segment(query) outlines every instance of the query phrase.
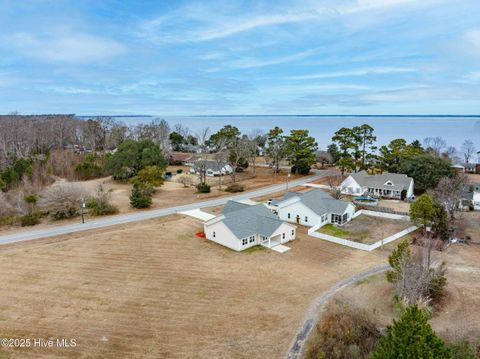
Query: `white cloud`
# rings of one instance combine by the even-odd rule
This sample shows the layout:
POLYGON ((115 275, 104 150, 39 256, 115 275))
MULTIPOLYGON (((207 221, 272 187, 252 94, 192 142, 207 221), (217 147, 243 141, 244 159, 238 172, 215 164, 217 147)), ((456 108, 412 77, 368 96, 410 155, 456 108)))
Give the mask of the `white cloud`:
POLYGON ((36 58, 43 61, 50 62, 62 62, 76 64, 88 63, 108 60, 113 57, 121 55, 125 53, 126 49, 122 44, 110 39, 92 35, 72 32, 70 30, 58 29, 57 31, 41 36, 35 34, 23 32, 11 35, 6 41, 9 45, 21 54, 25 56, 36 58))
POLYGON ((317 73, 313 74, 294 76, 285 77, 285 79, 292 80, 308 80, 313 79, 332 78, 341 77, 362 76, 374 74, 389 74, 402 73, 415 72, 416 70, 412 68, 385 67, 384 67, 378 67, 374 68, 364 68, 350 71, 332 72, 317 73))
POLYGON ((360 12, 375 11, 389 11, 393 8, 412 6, 427 6, 447 0, 357 0, 353 1, 345 0, 340 3, 336 2, 317 4, 295 2, 293 6, 285 7, 268 6, 268 11, 250 11, 250 9, 217 6, 217 8, 208 7, 203 4, 188 5, 169 14, 165 14, 143 22, 140 26, 139 36, 155 41, 168 42, 196 42, 216 40, 264 27, 297 23, 303 23, 309 21, 321 21, 333 17, 356 14, 360 12))
POLYGON ((261 59, 249 58, 232 61, 227 64, 227 67, 235 68, 239 69, 243 69, 268 66, 282 64, 302 59, 312 55, 318 50, 316 49, 310 49, 304 51, 285 56, 265 60, 261 59))

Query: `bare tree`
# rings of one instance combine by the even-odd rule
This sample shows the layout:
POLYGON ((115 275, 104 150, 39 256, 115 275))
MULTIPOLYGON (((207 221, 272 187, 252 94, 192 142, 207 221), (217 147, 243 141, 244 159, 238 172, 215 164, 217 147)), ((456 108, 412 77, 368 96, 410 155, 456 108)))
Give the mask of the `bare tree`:
POLYGON ((231 174, 233 184, 236 182, 236 175, 239 170, 240 164, 248 158, 248 145, 245 139, 237 137, 233 137, 235 138, 228 139, 228 147, 229 151, 228 158, 228 162, 232 168, 232 172, 231 174))
POLYGON ((470 163, 471 158, 472 159, 476 152, 476 149, 474 143, 470 140, 465 140, 461 148, 461 151, 463 155, 464 159, 466 163, 470 163))
POLYGON ((333 159, 330 153, 326 151, 317 151, 316 155, 316 161, 317 163, 321 163, 321 169, 324 169, 325 164, 332 163, 333 159))
POLYGON ((14 209, 7 199, 7 197, 4 193, 0 191, 0 217, 1 217, 14 214, 14 209))
POLYGON ((73 217, 79 214, 80 207, 82 198, 85 199, 87 194, 84 188, 80 184, 64 183, 59 183, 50 187, 43 193, 39 202, 40 207, 41 207, 48 211, 53 218, 57 219, 61 219, 73 217))
POLYGON ((208 140, 210 136, 210 131, 209 127, 205 127, 200 129, 197 133, 197 137, 200 149, 200 160, 195 162, 195 169, 199 176, 200 183, 206 183, 206 177, 207 165, 206 167, 207 162, 206 161, 208 157, 208 151, 209 147, 208 144, 208 140))
POLYGON ((428 137, 424 139, 424 146, 434 154, 439 157, 443 149, 447 146, 446 142, 443 138, 436 136, 438 137, 428 137))
POLYGON ((264 132, 259 129, 254 129, 248 134, 245 142, 247 146, 246 150, 249 162, 252 164, 253 172, 253 176, 257 175, 256 174, 256 162, 258 155, 258 150, 260 143, 264 137, 264 132))
POLYGON ((224 138, 219 138, 216 142, 216 147, 214 155, 214 159, 220 172, 219 178, 219 190, 223 189, 222 188, 222 170, 225 166, 227 162, 228 156, 227 140, 224 138))
MULTIPOLYGON (((400 300, 407 305, 417 304, 426 306, 433 300, 437 300, 441 297, 443 288, 446 283, 445 275, 446 271, 446 266, 444 262, 436 263, 431 264, 431 254, 432 246, 430 245, 403 252, 397 260, 395 268, 395 274, 393 282, 394 289, 400 300)), ((431 243, 428 239, 425 243, 431 243)))
POLYGON ((170 127, 168 123, 163 119, 155 119, 148 123, 138 124, 134 131, 136 139, 147 139, 151 140, 162 148, 162 150, 166 153, 170 151, 170 143, 169 139, 170 131, 170 127))
POLYGON ((441 178, 437 186, 433 192, 433 196, 436 202, 444 206, 449 218, 449 222, 453 223, 455 219, 455 215, 456 211, 458 211, 461 199, 462 199, 462 193, 463 187, 467 184, 468 180, 466 175, 462 173, 459 173, 454 176, 450 177, 445 177, 441 178))
POLYGON ((340 186, 342 182, 342 176, 340 175, 334 175, 327 177, 327 181, 329 188, 329 192, 332 197, 336 199, 341 199, 342 197, 341 188, 340 186))

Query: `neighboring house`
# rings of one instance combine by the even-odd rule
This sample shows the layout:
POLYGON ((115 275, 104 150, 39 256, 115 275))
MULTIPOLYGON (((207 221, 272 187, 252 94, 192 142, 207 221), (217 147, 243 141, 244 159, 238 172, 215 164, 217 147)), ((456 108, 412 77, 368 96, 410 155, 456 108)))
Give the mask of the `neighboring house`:
POLYGON ((475 183, 477 184, 468 184, 463 187, 462 196, 462 198, 460 204, 460 208, 463 209, 468 209, 472 207, 473 207, 474 210, 480 210, 480 183, 475 183))
POLYGON ((199 157, 195 158, 191 153, 176 152, 172 152, 168 155, 167 159, 168 157, 169 164, 174 165, 186 165, 186 164, 196 160, 199 157))
POLYGON ((190 173, 197 174, 201 172, 202 170, 206 172, 206 175, 210 177, 224 175, 231 174, 233 170, 229 164, 221 164, 216 161, 212 160, 206 160, 200 159, 186 164, 191 166, 190 173))
POLYGON ((222 214, 204 223, 204 230, 206 238, 236 251, 241 251, 256 245, 262 245, 269 248, 295 239, 296 233, 296 227, 281 220, 267 208, 264 204, 250 205, 229 200, 223 209, 222 214))
POLYGON ((288 192, 281 200, 272 200, 270 203, 271 208, 276 212, 281 220, 283 220, 311 227, 318 225, 323 225, 329 223, 342 225, 351 220, 355 212, 355 207, 352 203, 335 199, 321 189, 314 189, 307 192, 288 192))
POLYGON ((404 174, 386 173, 374 175, 370 175, 365 171, 359 171, 361 172, 351 174, 340 184, 341 193, 351 195, 361 196, 362 195, 369 195, 388 198, 401 199, 403 190, 407 200, 414 196, 413 192, 414 188, 414 179, 404 174))
POLYGON ((480 173, 480 164, 472 163, 457 163, 453 165, 451 167, 459 172, 476 174, 474 173, 480 173))

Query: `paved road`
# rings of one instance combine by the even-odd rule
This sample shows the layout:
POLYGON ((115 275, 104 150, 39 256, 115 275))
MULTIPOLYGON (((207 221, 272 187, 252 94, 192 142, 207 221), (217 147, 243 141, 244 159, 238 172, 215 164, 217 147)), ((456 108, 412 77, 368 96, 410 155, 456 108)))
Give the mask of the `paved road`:
POLYGON ((306 318, 303 324, 297 333, 295 339, 286 356, 287 359, 295 359, 300 358, 304 348, 305 342, 309 334, 313 327, 315 320, 329 299, 340 290, 363 279, 386 270, 391 267, 387 264, 375 267, 338 282, 336 285, 324 293, 316 299, 308 313, 306 318))
MULTIPOLYGON (((178 212, 207 207, 215 206, 224 204, 229 200, 239 200, 261 196, 285 190, 287 184, 281 184, 263 188, 253 191, 246 192, 236 195, 228 196, 215 199, 172 207, 114 216, 106 218, 101 218, 87 221, 85 224, 71 224, 42 229, 28 231, 0 236, 0 245, 29 240, 37 239, 76 232, 100 228, 160 217, 170 215, 178 212)), ((315 174, 295 181, 290 181, 289 187, 294 187, 332 174, 332 172, 314 170, 315 174)))

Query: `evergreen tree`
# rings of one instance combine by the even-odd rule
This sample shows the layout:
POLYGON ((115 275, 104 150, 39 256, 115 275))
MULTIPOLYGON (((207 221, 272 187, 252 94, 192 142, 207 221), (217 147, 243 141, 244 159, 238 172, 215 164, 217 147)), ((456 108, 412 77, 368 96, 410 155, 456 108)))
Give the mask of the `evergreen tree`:
POLYGON ((393 358, 416 359, 437 359, 450 358, 451 354, 449 349, 442 340, 435 333, 427 321, 428 319, 427 314, 416 306, 412 306, 407 308, 401 317, 398 321, 394 321, 392 326, 388 326, 385 335, 380 338, 379 344, 375 352, 371 355, 371 359, 389 359, 393 358))
POLYGON ((132 191, 130 197, 130 203, 132 207, 137 208, 146 208, 151 206, 152 202, 152 196, 153 192, 151 187, 143 187, 136 183, 133 186, 132 191))
POLYGON ((292 167, 292 171, 293 173, 297 172, 301 174, 308 174, 311 166, 315 163, 315 154, 318 148, 317 144, 314 138, 309 135, 309 130, 291 130, 290 135, 285 137, 285 147, 287 156, 292 167))

